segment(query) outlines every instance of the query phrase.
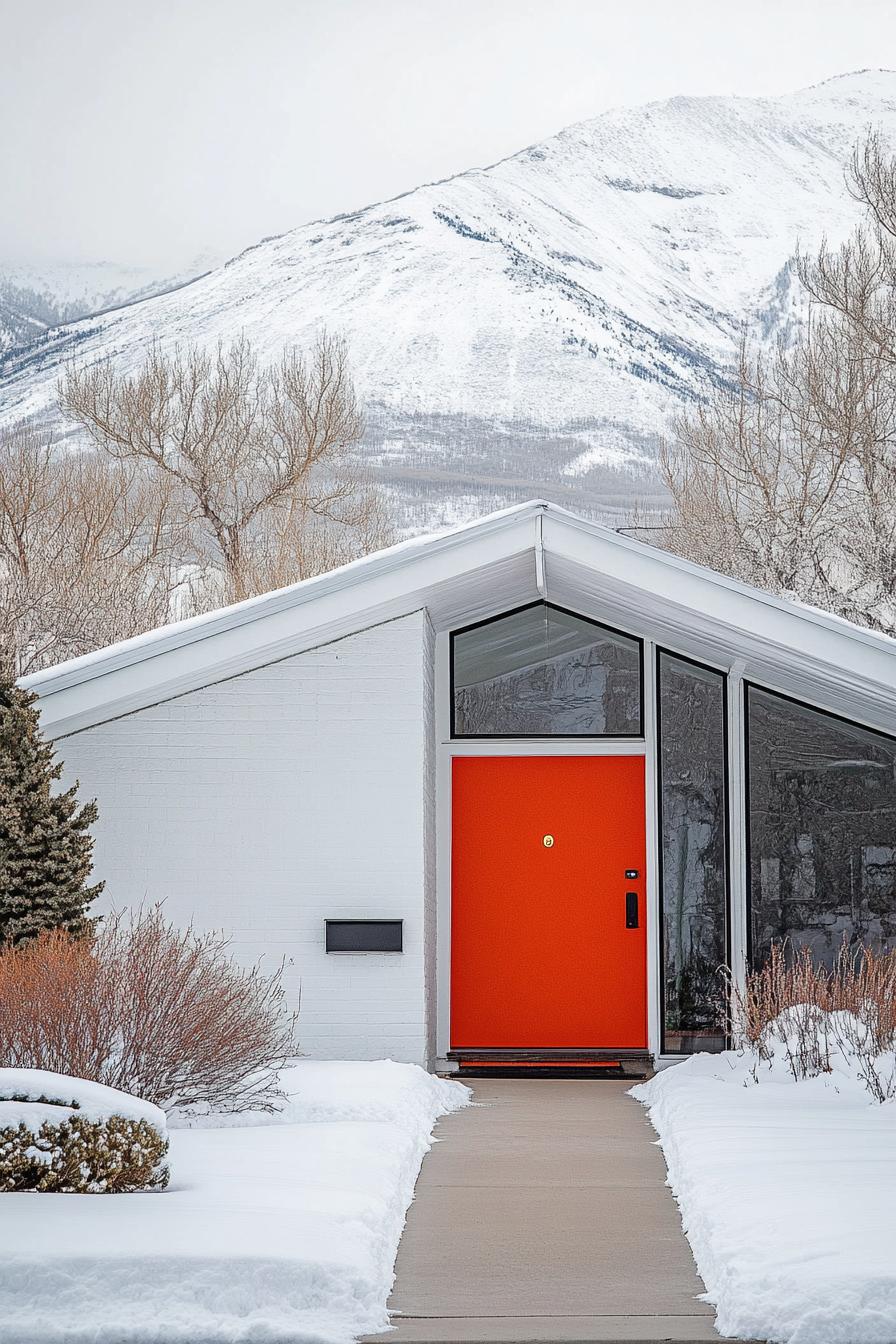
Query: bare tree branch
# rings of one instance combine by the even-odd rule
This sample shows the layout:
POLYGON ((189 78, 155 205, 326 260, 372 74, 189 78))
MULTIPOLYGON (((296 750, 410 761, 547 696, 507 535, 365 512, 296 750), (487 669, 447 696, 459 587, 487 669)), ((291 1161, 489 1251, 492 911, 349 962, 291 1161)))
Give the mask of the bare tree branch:
POLYGON ((811 302, 809 322, 790 345, 780 345, 770 353, 753 353, 743 341, 731 387, 712 390, 706 401, 682 417, 661 454, 661 468, 673 502, 664 541, 669 548, 749 582, 886 630, 896 629, 896 160, 886 153, 878 137, 872 134, 854 153, 850 171, 850 188, 867 209, 867 220, 836 252, 823 245, 816 257, 799 256, 796 269, 811 302))
POLYGON ((17 676, 140 632, 170 618, 170 598, 177 586, 182 540, 170 489, 153 490, 132 464, 115 463, 92 452, 61 451, 22 425, 0 436, 0 659, 7 671, 17 676))
POLYGON ((285 583, 327 567, 334 557, 346 558, 387 537, 382 502, 354 465, 352 454, 363 428, 343 342, 323 333, 307 357, 292 348, 273 367, 263 367, 245 338, 210 355, 195 348, 169 357, 154 347, 143 369, 133 377, 124 376, 109 363, 68 371, 59 392, 64 411, 86 430, 93 442, 120 463, 138 467, 148 482, 170 481, 192 539, 195 562, 200 569, 224 575, 224 600, 239 600, 262 590, 273 575, 285 583))

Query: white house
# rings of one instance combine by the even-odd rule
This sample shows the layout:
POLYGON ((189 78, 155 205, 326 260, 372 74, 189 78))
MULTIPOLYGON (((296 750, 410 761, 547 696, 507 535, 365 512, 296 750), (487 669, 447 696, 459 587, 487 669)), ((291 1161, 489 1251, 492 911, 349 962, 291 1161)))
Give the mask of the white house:
POLYGON ((42 723, 85 795, 99 798, 95 867, 114 906, 162 900, 175 920, 226 929, 240 958, 288 963, 288 992, 301 1000, 301 1046, 310 1055, 533 1067, 643 1065, 645 1058, 720 1047, 718 967, 762 959, 774 938, 788 937, 830 957, 843 937, 891 944, 896 934, 896 641, 750 588, 542 502, 532 502, 435 536, 401 544, 311 580, 71 661, 26 680, 39 694, 42 723))

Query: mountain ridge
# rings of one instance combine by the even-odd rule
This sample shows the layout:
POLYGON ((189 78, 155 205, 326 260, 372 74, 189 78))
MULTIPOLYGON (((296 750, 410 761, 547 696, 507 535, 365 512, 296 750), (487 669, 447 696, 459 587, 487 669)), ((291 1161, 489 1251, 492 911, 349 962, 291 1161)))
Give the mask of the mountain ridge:
POLYGON ((502 159, 327 219, 314 220, 254 244, 209 274, 175 291, 62 328, 6 356, 0 365, 1 414, 50 416, 60 365, 69 358, 116 358, 126 370, 137 367, 149 343, 210 345, 245 332, 268 358, 293 341, 303 345, 322 324, 345 334, 370 423, 363 455, 395 495, 409 527, 449 521, 536 492, 588 510, 620 510, 607 496, 656 489, 651 474, 656 442, 676 410, 728 376, 740 329, 746 322, 772 337, 798 318, 799 302, 790 264, 794 249, 844 237, 860 216, 843 183, 850 148, 872 123, 896 139, 896 71, 849 72, 779 98, 675 97, 581 121, 502 159))
POLYGON ((144 265, 132 266, 103 262, 0 262, 0 352, 27 346, 49 329, 129 306, 135 302, 170 291, 202 276, 212 268, 211 264, 204 265, 199 258, 194 264, 182 271, 166 274, 159 269, 144 265))

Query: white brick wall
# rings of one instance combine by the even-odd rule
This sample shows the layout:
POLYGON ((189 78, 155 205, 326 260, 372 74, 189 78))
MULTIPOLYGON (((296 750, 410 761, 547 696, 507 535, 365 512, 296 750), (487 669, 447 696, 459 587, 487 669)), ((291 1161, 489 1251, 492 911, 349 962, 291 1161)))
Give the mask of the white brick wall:
POLYGON ((426 944, 433 945, 432 906, 432 833, 431 752, 432 636, 423 611, 59 740, 67 784, 79 777, 82 797, 99 798, 95 874, 107 881, 104 906, 162 901, 175 922, 227 929, 240 960, 289 961, 286 981, 292 1005, 301 991, 300 1041, 303 1052, 317 1057, 392 1058, 428 1064, 433 1056, 426 1003, 435 969, 425 970, 426 944), (326 955, 323 924, 326 917, 403 917, 404 954, 326 955))

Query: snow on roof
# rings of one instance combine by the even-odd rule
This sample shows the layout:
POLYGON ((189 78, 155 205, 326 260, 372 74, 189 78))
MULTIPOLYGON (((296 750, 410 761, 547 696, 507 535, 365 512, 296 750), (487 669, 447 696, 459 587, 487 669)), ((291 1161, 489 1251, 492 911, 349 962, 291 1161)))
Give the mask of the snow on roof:
POLYGON ((55 737, 426 607, 435 629, 446 629, 540 596, 604 619, 677 650, 725 665, 739 662, 748 674, 767 660, 793 664, 801 678, 857 693, 880 706, 895 732, 896 640, 816 609, 768 594, 541 500, 533 500, 440 532, 407 540, 323 574, 228 607, 165 626, 29 676, 21 683, 40 694, 43 727, 55 737))
POLYGON ((248 624, 283 606, 300 606, 320 595, 362 580, 371 572, 404 564, 423 548, 439 542, 451 542, 469 532, 553 506, 540 501, 532 501, 487 515, 473 522, 410 538, 325 572, 272 591, 195 616, 176 621, 35 673, 24 679, 22 684, 43 694, 42 687, 72 676, 78 681, 90 677, 92 666, 108 664, 111 660, 150 657, 157 646, 178 644, 208 637, 223 628, 248 624))

